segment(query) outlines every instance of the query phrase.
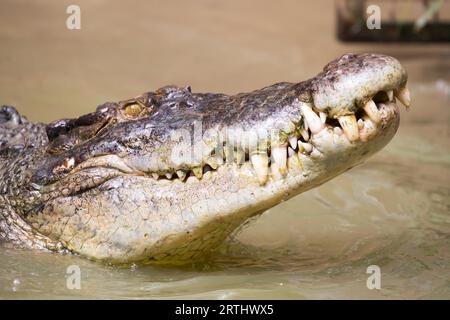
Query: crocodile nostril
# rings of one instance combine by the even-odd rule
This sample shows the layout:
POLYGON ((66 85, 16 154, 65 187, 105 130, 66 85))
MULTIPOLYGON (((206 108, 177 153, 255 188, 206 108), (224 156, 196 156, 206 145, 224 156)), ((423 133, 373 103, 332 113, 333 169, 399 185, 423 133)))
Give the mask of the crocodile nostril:
POLYGON ((70 130, 72 126, 71 119, 63 119, 51 123, 46 126, 46 130, 47 136, 50 141, 52 141, 62 134, 67 134, 70 130))
POLYGON ((9 122, 13 124, 14 125, 18 125, 23 123, 22 118, 15 108, 11 106, 10 106, 5 105, 0 108, 0 123, 4 123, 9 122))

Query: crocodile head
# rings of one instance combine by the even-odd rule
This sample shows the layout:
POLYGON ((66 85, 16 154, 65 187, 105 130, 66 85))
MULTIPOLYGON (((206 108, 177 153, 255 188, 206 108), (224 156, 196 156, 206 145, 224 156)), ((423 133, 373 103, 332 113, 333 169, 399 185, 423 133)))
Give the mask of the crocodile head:
POLYGON ((399 125, 399 115, 396 99, 409 107, 409 93, 406 87, 407 75, 399 62, 391 57, 372 54, 348 54, 330 63, 315 77, 302 83, 279 83, 253 92, 234 95, 192 93, 190 88, 165 87, 133 99, 99 106, 96 112, 74 119, 56 121, 45 127, 48 143, 29 161, 27 179, 10 183, 23 189, 15 204, 24 223, 40 236, 57 243, 59 248, 65 248, 93 259, 122 263, 134 261, 145 261, 157 263, 184 263, 204 257, 246 220, 287 199, 323 183, 363 161, 386 145, 394 135, 399 125))

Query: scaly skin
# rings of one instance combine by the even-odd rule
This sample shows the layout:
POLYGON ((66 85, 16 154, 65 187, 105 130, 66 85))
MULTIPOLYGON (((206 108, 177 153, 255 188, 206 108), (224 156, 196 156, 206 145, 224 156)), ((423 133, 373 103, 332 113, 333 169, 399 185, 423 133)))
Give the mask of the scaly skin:
POLYGON ((234 95, 191 93, 190 88, 165 87, 133 99, 99 106, 96 112, 74 119, 59 120, 48 125, 28 123, 13 107, 3 107, 0 114, 0 236, 18 246, 56 251, 70 251, 90 258, 114 263, 145 262, 165 264, 180 264, 202 259, 245 221, 282 201, 320 184, 360 163, 388 143, 398 129, 399 113, 392 94, 409 106, 406 73, 396 59, 380 55, 363 54, 344 56, 327 65, 322 73, 307 81, 299 83, 280 83, 250 93, 234 95))

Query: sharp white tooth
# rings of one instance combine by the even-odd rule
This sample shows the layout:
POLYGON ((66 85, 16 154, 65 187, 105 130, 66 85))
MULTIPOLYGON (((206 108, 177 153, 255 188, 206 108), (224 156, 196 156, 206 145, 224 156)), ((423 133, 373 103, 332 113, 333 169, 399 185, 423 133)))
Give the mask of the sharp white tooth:
POLYGON ((297 168, 301 167, 301 163, 299 159, 297 154, 294 152, 293 154, 288 157, 288 161, 287 161, 289 169, 297 168))
POLYGON ((364 122, 364 127, 361 131, 360 133, 360 137, 362 141, 367 141, 375 132, 376 128, 376 124, 366 115, 363 116, 364 122))
POLYGON ((199 181, 200 180, 195 177, 196 176, 191 176, 191 175, 187 177, 186 182, 187 184, 191 183, 195 183, 199 181))
POLYGON ((280 169, 276 163, 272 163, 270 167, 272 176, 274 180, 279 180, 283 178, 284 176, 280 169))
POLYGON ((186 176, 186 172, 185 172, 182 170, 177 170, 176 173, 180 180, 183 181, 185 180, 186 176))
POLYGON ((368 117, 367 116, 363 116, 364 122, 364 126, 368 129, 375 129, 375 125, 373 121, 368 117))
POLYGON ((388 100, 391 101, 393 100, 394 95, 393 90, 388 90, 387 92, 386 90, 387 97, 388 95, 388 100))
POLYGON ((394 92, 396 97, 398 98, 407 109, 410 107, 411 101, 410 93, 407 87, 406 86, 398 89, 394 92))
POLYGON ((283 176, 286 172, 287 151, 286 146, 275 146, 277 147, 272 147, 271 151, 272 157, 275 163, 276 163, 280 173, 281 173, 283 176))
POLYGON ((301 105, 301 109, 307 123, 312 133, 315 134, 321 131, 324 127, 324 125, 321 120, 319 116, 313 111, 311 107, 304 103, 302 104, 301 105))
POLYGON ((313 148, 313 147, 310 143, 300 142, 301 146, 301 149, 299 144, 299 151, 303 153, 310 154, 312 152, 313 148))
POLYGON ((338 135, 342 135, 343 133, 342 129, 338 127, 334 127, 333 130, 334 134, 338 135))
POLYGON ((308 123, 305 118, 304 116, 303 118, 303 125, 305 130, 308 131, 309 130, 308 123))
POLYGON ((290 157, 295 154, 297 153, 290 147, 288 147, 288 157, 290 157))
POLYGON ((225 146, 224 150, 225 160, 226 163, 232 163, 234 160, 233 153, 233 149, 228 146, 225 146))
POLYGON ((289 143, 292 148, 292 149, 296 149, 297 147, 297 138, 294 136, 293 136, 289 138, 289 143))
POLYGON ((309 141, 310 136, 309 135, 309 131, 306 129, 301 129, 300 132, 301 135, 305 141, 309 141))
POLYGON ((372 100, 370 100, 366 102, 363 107, 368 116, 376 123, 380 123, 381 119, 380 111, 378 109, 374 101, 372 100))
POLYGON ((222 146, 217 146, 215 150, 215 153, 216 157, 221 157, 223 160, 224 154, 224 147, 222 146))
POLYGON ((212 176, 212 171, 206 171, 203 175, 203 179, 206 179, 207 180, 211 178, 212 176))
POLYGON ((217 147, 215 150, 215 155, 214 157, 218 165, 222 165, 224 162, 224 149, 221 147, 217 147))
POLYGON ((358 128, 361 129, 363 129, 364 125, 364 121, 362 119, 358 119, 357 124, 358 124, 358 128))
POLYGON ((322 123, 325 123, 326 121, 327 116, 326 115, 324 112, 320 112, 319 115, 322 123))
POLYGON ((241 148, 237 148, 234 152, 234 158, 237 164, 242 164, 245 160, 245 153, 241 148))
POLYGON ((165 175, 167 179, 171 179, 172 177, 172 173, 168 172, 166 173, 165 174, 165 175))
POLYGON ((217 159, 216 157, 211 157, 207 159, 207 163, 211 168, 215 170, 218 166, 217 159))
POLYGON ((192 169, 193 172, 195 176, 199 179, 201 179, 203 175, 203 168, 201 167, 196 167, 192 169))
POLYGON ((223 165, 224 161, 223 162, 223 157, 219 155, 215 157, 215 161, 216 160, 218 165, 223 165))
POLYGON ((309 134, 307 129, 302 129, 301 128, 300 133, 305 141, 309 141, 309 134))
POLYGON ((359 139, 359 132, 355 115, 350 115, 346 116, 342 116, 338 118, 338 120, 345 134, 349 141, 353 142, 359 139))
POLYGON ((159 177, 160 176, 156 173, 152 173, 152 176, 156 181, 159 177))
POLYGON ((255 153, 250 156, 250 159, 260 184, 263 185, 265 184, 268 178, 268 167, 269 161, 267 154, 261 153, 255 153))

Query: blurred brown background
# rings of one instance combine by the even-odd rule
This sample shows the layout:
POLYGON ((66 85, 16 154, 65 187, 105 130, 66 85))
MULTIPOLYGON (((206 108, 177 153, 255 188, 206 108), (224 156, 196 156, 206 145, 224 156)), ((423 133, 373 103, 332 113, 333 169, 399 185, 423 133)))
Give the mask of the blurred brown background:
POLYGON ((128 98, 168 84, 191 85, 194 91, 203 91, 233 93, 252 90, 280 81, 300 81, 313 76, 329 61, 347 52, 374 52, 390 54, 398 58, 408 70, 414 99, 414 111, 404 117, 409 121, 449 121, 450 69, 450 46, 443 44, 348 44, 337 42, 335 35, 335 8, 333 2, 324 0, 308 1, 287 0, 283 1, 254 0, 138 1, 134 0, 122 1, 91 0, 69 1, 46 1, 0 0, 0 103, 14 105, 33 121, 49 121, 64 117, 73 117, 93 110, 103 102, 128 98), (66 29, 67 8, 71 3, 81 6, 81 30, 66 29), (430 108, 425 105, 436 90, 442 93, 437 99, 442 99, 431 107, 439 116, 429 114, 430 108))

